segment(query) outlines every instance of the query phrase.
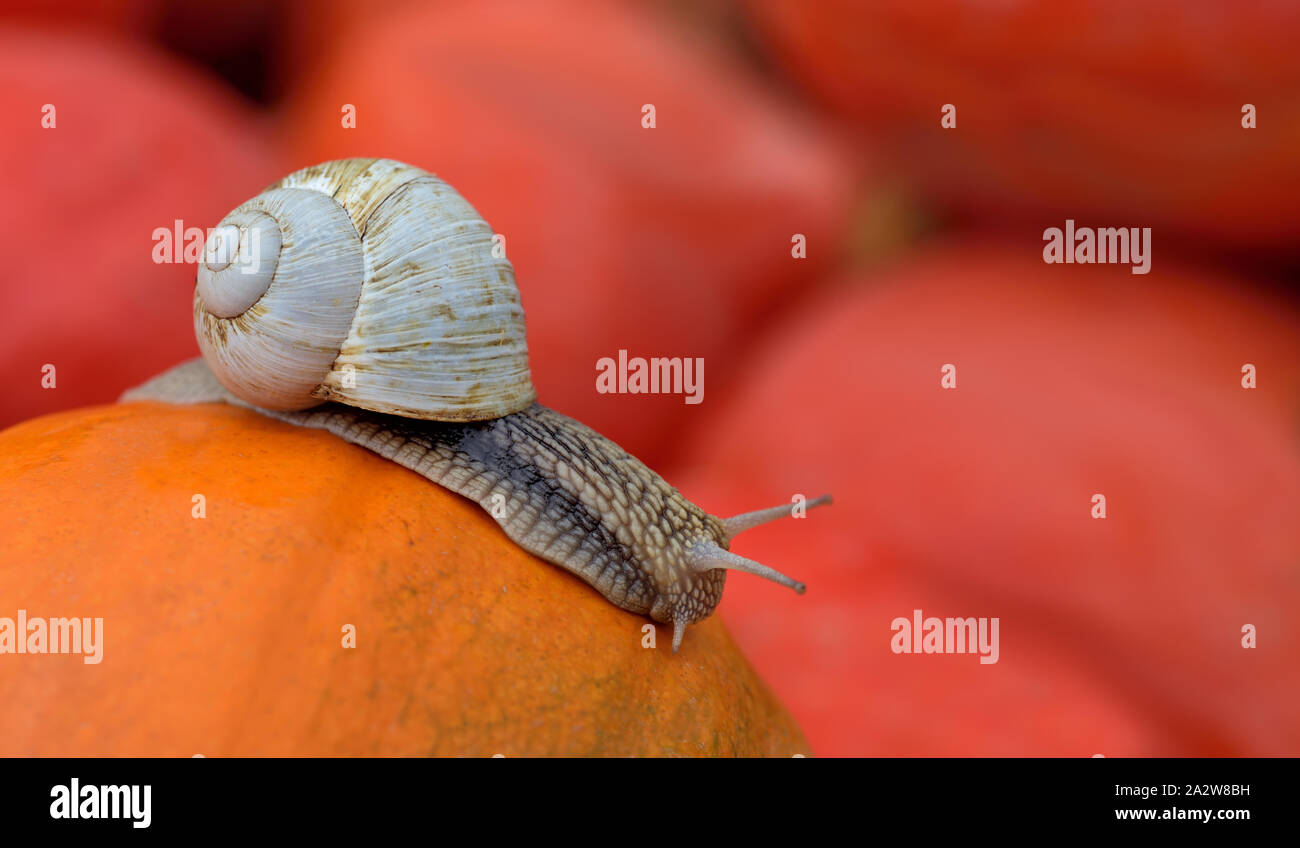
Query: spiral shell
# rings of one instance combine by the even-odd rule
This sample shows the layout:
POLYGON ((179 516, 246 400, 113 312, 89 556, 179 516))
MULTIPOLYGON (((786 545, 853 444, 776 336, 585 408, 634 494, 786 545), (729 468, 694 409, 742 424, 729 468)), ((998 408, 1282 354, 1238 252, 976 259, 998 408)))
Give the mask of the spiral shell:
POLYGON ((474 421, 501 417, 527 408, 536 397, 530 378, 523 313, 511 263, 495 250, 492 229, 454 189, 430 173, 389 159, 348 159, 324 163, 293 173, 231 212, 210 235, 198 274, 194 303, 195 331, 202 351, 217 379, 236 397, 267 410, 298 410, 331 400, 372 411, 438 421, 474 421))

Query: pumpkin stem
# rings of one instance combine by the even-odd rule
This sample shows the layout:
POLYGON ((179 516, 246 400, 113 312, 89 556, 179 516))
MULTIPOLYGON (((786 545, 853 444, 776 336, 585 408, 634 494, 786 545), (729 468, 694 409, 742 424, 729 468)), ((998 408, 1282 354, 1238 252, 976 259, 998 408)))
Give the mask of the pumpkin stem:
POLYGON ((802 595, 806 589, 806 585, 767 566, 732 553, 711 543, 698 543, 689 550, 686 561, 693 570, 701 572, 719 568, 746 572, 768 579, 788 587, 802 595))
MULTIPOLYGON (((786 517, 793 516, 794 504, 784 504, 765 509, 739 514, 722 520, 724 531, 727 535, 729 540, 745 530, 786 517)), ((826 494, 805 503, 803 508, 808 509, 833 503, 830 495, 826 494)))

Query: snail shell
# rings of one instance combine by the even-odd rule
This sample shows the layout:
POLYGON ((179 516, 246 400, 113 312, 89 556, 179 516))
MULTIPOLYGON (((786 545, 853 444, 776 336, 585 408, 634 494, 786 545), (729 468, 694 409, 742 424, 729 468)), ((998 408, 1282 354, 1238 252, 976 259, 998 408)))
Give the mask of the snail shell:
POLYGON ((236 397, 267 410, 299 410, 331 399, 363 409, 411 418, 458 422, 496 418, 526 409, 537 397, 529 373, 524 318, 512 267, 504 256, 493 256, 493 231, 468 202, 442 180, 420 169, 390 160, 352 159, 325 163, 293 173, 231 212, 213 231, 199 269, 194 301, 195 334, 217 379, 236 397))

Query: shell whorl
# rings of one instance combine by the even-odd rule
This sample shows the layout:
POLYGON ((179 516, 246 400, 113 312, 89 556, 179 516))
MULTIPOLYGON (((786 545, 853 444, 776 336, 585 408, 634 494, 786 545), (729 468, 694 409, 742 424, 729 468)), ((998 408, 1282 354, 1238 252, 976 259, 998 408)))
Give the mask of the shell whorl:
POLYGON ((492 229, 456 191, 432 174, 392 160, 351 159, 329 162, 293 173, 230 213, 213 232, 197 280, 194 305, 196 337, 215 375, 232 394, 255 406, 275 410, 305 409, 327 400, 402 417, 446 421, 494 419, 526 408, 536 399, 529 372, 523 313, 510 262, 494 250, 492 229))

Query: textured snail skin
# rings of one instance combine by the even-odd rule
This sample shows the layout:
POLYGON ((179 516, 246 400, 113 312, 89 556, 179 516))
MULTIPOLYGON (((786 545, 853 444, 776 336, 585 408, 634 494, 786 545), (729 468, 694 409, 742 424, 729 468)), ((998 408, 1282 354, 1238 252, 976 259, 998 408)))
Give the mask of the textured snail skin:
POLYGON ((123 400, 158 400, 174 403, 226 401, 299 426, 325 430, 374 452, 482 505, 518 546, 577 575, 619 607, 674 626, 674 651, 687 624, 709 617, 720 600, 727 573, 721 566, 700 570, 690 563, 700 549, 727 551, 729 540, 723 522, 690 502, 662 478, 616 444, 577 421, 536 403, 522 412, 483 422, 439 422, 405 418, 329 403, 304 411, 271 411, 255 408, 231 396, 216 380, 200 358, 184 364, 125 394, 123 400))
POLYGON ((726 575, 722 568, 697 573, 684 564, 691 545, 703 542, 728 547, 721 521, 689 502, 659 476, 614 443, 579 422, 536 403, 524 411, 484 422, 462 423, 424 421, 371 412, 331 403, 304 412, 268 412, 272 417, 309 428, 322 429, 364 447, 482 505, 518 546, 581 577, 616 606, 667 623, 691 623, 710 616, 721 597, 726 575))

